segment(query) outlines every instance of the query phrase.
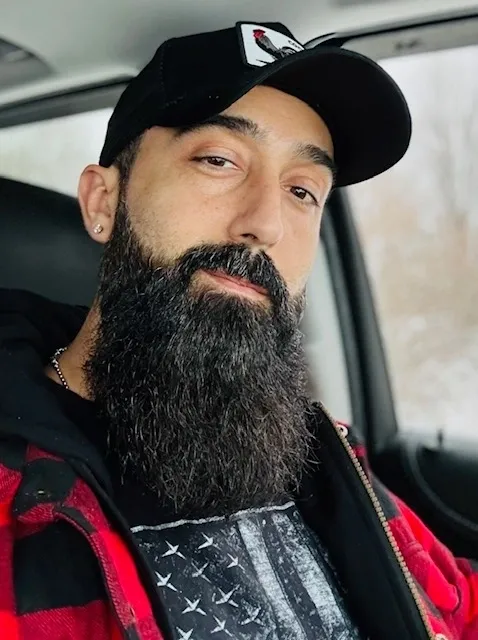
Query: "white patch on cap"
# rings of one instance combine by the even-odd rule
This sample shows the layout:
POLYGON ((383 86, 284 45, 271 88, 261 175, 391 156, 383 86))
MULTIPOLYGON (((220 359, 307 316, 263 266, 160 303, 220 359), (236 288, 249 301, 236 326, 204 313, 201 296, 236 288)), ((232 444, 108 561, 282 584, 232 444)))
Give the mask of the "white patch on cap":
POLYGON ((305 49, 301 44, 288 36, 275 30, 259 25, 247 23, 242 23, 240 26, 240 34, 242 38, 243 49, 245 60, 250 66, 261 67, 303 50, 305 49))

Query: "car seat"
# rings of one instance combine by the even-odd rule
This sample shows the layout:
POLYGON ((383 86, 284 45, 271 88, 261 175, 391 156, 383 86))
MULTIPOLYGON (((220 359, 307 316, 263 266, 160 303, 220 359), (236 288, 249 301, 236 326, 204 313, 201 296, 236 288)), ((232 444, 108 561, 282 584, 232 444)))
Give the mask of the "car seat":
POLYGON ((25 289, 61 302, 90 305, 96 289, 98 268, 102 250, 102 246, 92 240, 84 229, 78 202, 75 198, 54 191, 0 177, 0 288, 25 289))

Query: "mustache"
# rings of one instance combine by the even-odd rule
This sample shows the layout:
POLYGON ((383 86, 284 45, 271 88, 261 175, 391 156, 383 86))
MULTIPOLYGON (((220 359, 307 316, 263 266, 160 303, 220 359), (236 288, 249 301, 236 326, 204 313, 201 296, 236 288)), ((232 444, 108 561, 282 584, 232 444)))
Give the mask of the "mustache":
MULTIPOLYGON (((220 245, 208 244, 194 247, 186 251, 167 269, 171 275, 186 284, 190 283, 191 279, 196 272, 201 270, 222 272, 229 276, 246 279, 251 283, 266 290, 272 303, 281 304, 288 298, 288 292, 287 285, 271 259, 264 251, 255 253, 245 244, 237 244, 232 243, 220 245)), ((164 267, 159 265, 155 268, 160 272, 164 267)))

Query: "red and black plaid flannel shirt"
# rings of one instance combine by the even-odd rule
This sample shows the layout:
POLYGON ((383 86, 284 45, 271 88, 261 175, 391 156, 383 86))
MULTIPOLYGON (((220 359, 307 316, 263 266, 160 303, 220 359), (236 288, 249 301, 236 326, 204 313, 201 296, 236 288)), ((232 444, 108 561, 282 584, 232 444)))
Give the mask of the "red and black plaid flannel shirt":
MULTIPOLYGON (((65 461, 21 440, 12 438, 0 443, 0 640, 51 640, 59 638, 73 640, 160 640, 164 637, 153 614, 151 602, 140 578, 136 564, 124 540, 116 532, 100 504, 100 500, 87 483, 77 475, 65 461), (53 571, 58 580, 44 583, 43 576, 53 571)), ((478 640, 478 567, 465 560, 457 560, 431 533, 409 508, 374 482, 380 500, 387 502, 387 514, 392 501, 395 514, 389 521, 393 534, 422 595, 430 626, 437 640, 478 640)), ((357 445, 354 450, 363 467, 367 469, 364 447, 357 445)))

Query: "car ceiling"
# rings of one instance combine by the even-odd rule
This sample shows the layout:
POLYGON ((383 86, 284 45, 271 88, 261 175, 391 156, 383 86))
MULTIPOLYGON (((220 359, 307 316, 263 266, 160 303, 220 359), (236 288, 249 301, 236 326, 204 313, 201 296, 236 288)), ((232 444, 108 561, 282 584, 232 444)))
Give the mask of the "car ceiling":
POLYGON ((151 56, 159 44, 169 37, 230 26, 238 21, 279 21, 285 23, 299 40, 305 43, 324 33, 355 30, 399 23, 406 20, 425 19, 477 9, 477 0, 301 0, 279 2, 272 0, 69 0, 42 0, 41 4, 25 0, 3 0, 0 7, 0 39, 33 54, 28 62, 0 60, 0 107, 78 88, 109 84, 130 78, 151 56))

